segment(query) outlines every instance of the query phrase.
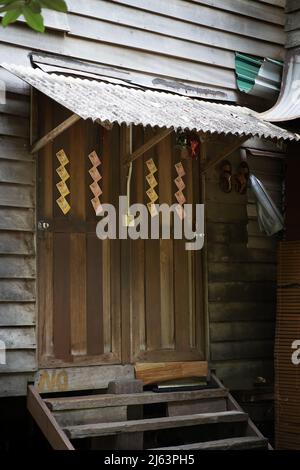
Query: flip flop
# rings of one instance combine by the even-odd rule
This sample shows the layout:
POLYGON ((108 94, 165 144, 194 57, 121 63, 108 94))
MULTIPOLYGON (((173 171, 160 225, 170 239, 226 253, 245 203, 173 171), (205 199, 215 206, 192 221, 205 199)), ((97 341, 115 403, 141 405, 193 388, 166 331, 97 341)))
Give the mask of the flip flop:
POLYGON ((246 161, 242 161, 239 166, 237 172, 233 177, 234 181, 234 185, 236 192, 237 192, 242 195, 246 194, 248 185, 248 182, 250 174, 250 170, 248 165, 246 161))
POLYGON ((221 190, 226 193, 230 193, 232 189, 232 166, 229 160, 224 160, 221 162, 220 169, 220 174, 219 185, 221 190))

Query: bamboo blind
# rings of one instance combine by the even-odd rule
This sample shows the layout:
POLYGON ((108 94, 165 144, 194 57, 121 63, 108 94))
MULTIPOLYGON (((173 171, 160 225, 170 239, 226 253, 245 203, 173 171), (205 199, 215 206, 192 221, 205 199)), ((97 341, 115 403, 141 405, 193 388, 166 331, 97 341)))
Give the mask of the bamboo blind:
POLYGON ((295 366, 292 362, 292 343, 296 340, 300 340, 300 241, 293 241, 291 242, 282 242, 279 247, 278 260, 277 316, 276 327, 275 354, 275 415, 276 449, 296 449, 300 450, 300 364, 295 366))

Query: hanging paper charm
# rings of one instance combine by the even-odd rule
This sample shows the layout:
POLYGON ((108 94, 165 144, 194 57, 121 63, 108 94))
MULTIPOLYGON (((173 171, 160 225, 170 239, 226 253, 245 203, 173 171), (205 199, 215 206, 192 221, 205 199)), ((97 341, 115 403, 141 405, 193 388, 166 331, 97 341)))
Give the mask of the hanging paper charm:
POLYGON ((185 217, 185 213, 183 207, 186 201, 186 199, 183 192, 186 186, 183 179, 186 173, 183 166, 182 162, 180 162, 174 165, 178 176, 174 179, 175 184, 177 188, 177 190, 175 193, 175 197, 178 203, 176 207, 176 211, 181 220, 185 217))
POLYGON ((89 173, 93 181, 90 185, 90 189, 93 195, 91 202, 97 216, 101 215, 103 213, 103 209, 100 201, 100 197, 102 193, 102 191, 100 187, 99 182, 102 178, 98 168, 101 164, 101 161, 96 152, 97 151, 93 151, 88 156, 92 164, 92 166, 89 171, 89 173))
POLYGON ((66 182, 70 177, 69 173, 66 169, 66 166, 69 162, 69 160, 65 153, 63 149, 56 153, 56 156, 60 164, 56 171, 59 176, 61 181, 56 184, 56 186, 60 194, 60 196, 56 201, 58 205, 65 216, 69 211, 70 211, 71 207, 66 198, 70 193, 69 189, 66 182))
POLYGON ((146 161, 146 165, 150 173, 146 175, 146 179, 148 183, 149 187, 146 192, 147 195, 150 200, 147 204, 148 209, 150 213, 151 217, 158 215, 158 212, 155 206, 155 202, 157 201, 159 196, 158 195, 155 189, 155 188, 158 184, 158 183, 154 175, 157 171, 157 168, 152 158, 146 161))

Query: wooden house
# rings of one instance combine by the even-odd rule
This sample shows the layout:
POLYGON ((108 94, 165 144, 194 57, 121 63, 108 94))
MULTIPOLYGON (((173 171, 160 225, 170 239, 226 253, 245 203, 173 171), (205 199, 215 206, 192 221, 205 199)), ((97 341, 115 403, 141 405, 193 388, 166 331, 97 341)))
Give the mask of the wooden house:
POLYGON ((277 205, 281 207, 285 157, 288 143, 297 138, 295 134, 263 121, 256 112, 245 111, 244 106, 261 112, 274 104, 237 91, 235 72, 235 52, 283 61, 285 56, 285 0, 214 0, 173 0, 168 2, 133 0, 71 0, 68 14, 46 14, 44 35, 33 32, 21 21, 0 31, 0 80, 6 96, 0 107, 0 337, 6 348, 6 362, 0 366, 0 398, 26 396, 28 384, 34 384, 30 397, 37 393, 65 393, 107 389, 109 383, 122 379, 134 379, 134 363, 145 363, 206 361, 226 387, 244 393, 251 393, 263 383, 272 390, 274 375, 274 340, 276 305, 276 253, 278 238, 265 236, 259 229, 255 201, 251 192, 226 194, 219 188, 220 162, 229 157, 234 173, 243 157, 247 159, 251 172, 261 179, 277 205), (95 234, 97 219, 91 200, 91 163, 87 155, 94 151, 101 158, 101 202, 117 204, 119 195, 128 195, 128 167, 132 168, 130 195, 132 202, 147 202, 146 160, 152 159, 156 165, 159 201, 174 203, 176 163, 184 162, 187 202, 205 204, 205 244, 200 252, 185 251, 183 240, 99 240, 95 234), (175 114, 181 128, 199 132, 201 152, 197 160, 182 160, 176 140, 175 114), (63 149, 67 157, 69 211, 64 215, 57 203, 58 197, 57 153, 63 149))

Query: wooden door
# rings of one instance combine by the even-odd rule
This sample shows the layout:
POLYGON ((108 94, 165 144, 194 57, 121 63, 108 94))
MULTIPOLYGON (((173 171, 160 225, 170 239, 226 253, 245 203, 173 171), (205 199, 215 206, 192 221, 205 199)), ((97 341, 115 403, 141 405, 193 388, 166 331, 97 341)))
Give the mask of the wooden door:
MULTIPOLYGON (((202 302, 201 251, 192 252, 185 249, 185 240, 175 240, 171 238, 155 240, 131 240, 130 252, 131 270, 131 361, 149 361, 154 362, 204 359, 204 324, 202 314, 202 302)), ((131 194, 132 202, 147 203, 146 191, 148 187, 146 176, 149 172, 145 162, 152 157, 158 170, 155 174, 158 184, 155 189, 159 197, 158 203, 176 204, 175 193, 177 189, 174 180, 177 176, 174 164, 182 162, 186 174, 183 178, 186 185, 184 192, 187 203, 200 203, 200 182, 199 161, 182 160, 180 150, 176 148, 175 135, 171 135, 142 157, 134 162, 131 194)), ((135 128, 134 133, 134 144, 136 148, 151 137, 154 131, 135 128)))
MULTIPOLYGON (((96 236, 96 225, 98 220, 91 204, 92 194, 89 187, 92 181, 88 171, 91 166, 88 156, 94 149, 102 160, 101 173, 102 202, 108 202, 117 207, 119 195, 126 193, 126 169, 121 160, 127 149, 126 127, 115 125, 111 131, 105 130, 97 124, 80 120, 40 152, 38 159, 38 221, 49 224, 48 230, 38 230, 39 338, 39 358, 41 367, 93 364, 127 363, 139 361, 171 361, 200 359, 204 358, 203 345, 204 330, 201 315, 202 309, 201 252, 185 251, 185 240, 99 240, 96 236), (70 175, 67 182, 70 192, 67 199, 72 209, 64 216, 56 202, 59 195, 56 184, 60 181, 56 171, 59 164, 55 154, 63 148, 70 161, 66 167, 70 175)), ((131 186, 131 203, 140 202, 147 203, 146 160, 152 157, 157 167, 159 203, 174 204, 176 188, 174 181, 176 173, 174 164, 180 161, 180 152, 175 149, 175 138, 171 136, 134 162, 131 186)), ((69 116, 69 112, 45 97, 40 97, 40 108, 43 117, 39 132, 41 137, 69 116)), ((195 203, 200 201, 199 172, 199 161, 183 160, 186 187, 184 191, 188 203, 195 203)), ((151 137, 154 131, 136 127, 133 131, 133 144, 135 149, 151 137)))
MULTIPOLYGON (((118 194, 119 137, 117 125, 111 133, 102 129, 100 125, 81 120, 41 151, 38 157, 38 175, 39 179, 38 202, 38 221, 49 224, 49 230, 38 230, 39 331, 39 354, 40 366, 54 367, 69 365, 115 363, 121 363, 120 290, 119 241, 100 241, 96 235, 97 218, 91 203, 92 193, 89 186, 92 182, 89 170, 92 166, 88 156, 94 149, 102 160, 100 171, 103 177, 99 184, 103 191, 102 202, 112 201, 118 194), (60 179, 56 171, 59 164, 55 154, 63 148, 70 161, 66 168, 71 177, 66 182, 70 191, 67 199, 72 209, 64 216, 56 201, 60 194, 55 186, 60 179)), ((69 116, 70 112, 44 97, 40 97, 39 111, 42 118, 39 132, 42 136, 69 116)))

